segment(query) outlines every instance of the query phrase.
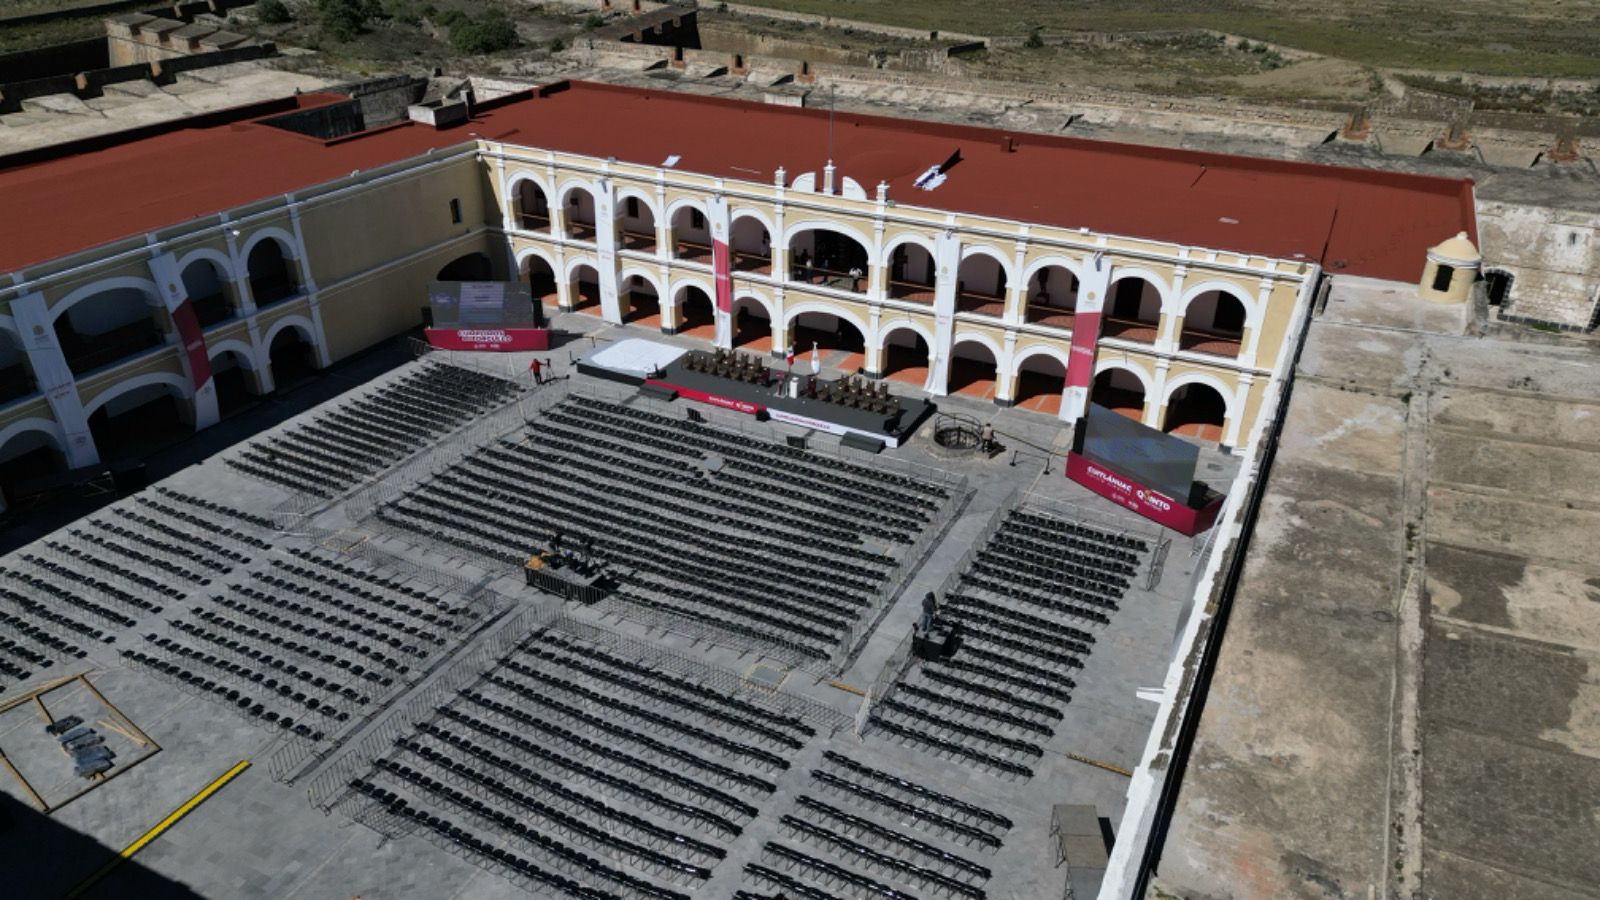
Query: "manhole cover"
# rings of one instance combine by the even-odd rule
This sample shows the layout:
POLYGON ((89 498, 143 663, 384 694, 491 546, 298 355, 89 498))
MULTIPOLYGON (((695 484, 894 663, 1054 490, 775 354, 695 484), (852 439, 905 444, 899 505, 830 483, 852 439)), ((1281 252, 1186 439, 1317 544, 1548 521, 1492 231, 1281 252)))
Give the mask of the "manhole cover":
POLYGON ((786 678, 787 670, 768 664, 759 664, 752 669, 748 675, 746 680, 753 685, 765 690, 774 691, 778 689, 786 678))

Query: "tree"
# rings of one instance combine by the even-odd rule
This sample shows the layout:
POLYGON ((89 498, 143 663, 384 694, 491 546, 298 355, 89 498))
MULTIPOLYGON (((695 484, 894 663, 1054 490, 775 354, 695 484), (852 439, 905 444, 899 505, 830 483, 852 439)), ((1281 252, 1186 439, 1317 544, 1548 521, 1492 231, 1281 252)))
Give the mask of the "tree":
POLYGON ((256 13, 259 21, 265 24, 279 24, 289 22, 292 17, 286 5, 280 0, 261 0, 255 6, 256 13))
POLYGON ((353 39, 362 31, 368 17, 369 7, 360 0, 318 0, 319 19, 323 31, 340 41, 348 41, 353 39))
POLYGON ((515 27, 502 11, 493 10, 478 21, 467 21, 451 27, 450 40, 453 47, 460 53, 476 55, 496 52, 516 46, 518 40, 515 27))

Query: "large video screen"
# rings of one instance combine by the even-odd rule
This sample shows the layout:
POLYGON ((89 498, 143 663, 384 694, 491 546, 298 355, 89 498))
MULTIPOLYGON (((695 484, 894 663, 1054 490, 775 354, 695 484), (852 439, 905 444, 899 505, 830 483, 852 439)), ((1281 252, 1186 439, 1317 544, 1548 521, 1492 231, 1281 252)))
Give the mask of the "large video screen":
POLYGON ((439 328, 520 327, 537 327, 539 323, 528 286, 522 282, 466 281, 462 282, 430 282, 428 292, 434 326, 439 328))
POLYGON ((1187 502, 1198 464, 1199 447, 1142 424, 1092 401, 1088 405, 1083 444, 1084 455, 1102 463, 1181 502, 1187 502))

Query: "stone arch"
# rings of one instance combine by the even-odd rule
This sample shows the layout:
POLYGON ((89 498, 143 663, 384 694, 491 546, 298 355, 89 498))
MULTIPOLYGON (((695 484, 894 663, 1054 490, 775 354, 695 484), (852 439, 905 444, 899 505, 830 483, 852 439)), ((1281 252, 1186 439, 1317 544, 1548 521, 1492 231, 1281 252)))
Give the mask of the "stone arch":
POLYGON ((923 248, 936 262, 937 258, 936 242, 934 238, 916 231, 900 231, 886 239, 874 262, 878 266, 887 266, 895 249, 905 244, 914 244, 923 248))
POLYGON ((180 274, 198 259, 206 259, 214 263, 227 281, 231 282, 236 280, 236 274, 231 260, 227 254, 211 248, 201 247, 192 250, 177 259, 175 267, 180 274))
POLYGON ((775 320, 776 316, 774 311, 775 305, 771 300, 758 292, 747 290, 740 291, 736 290, 732 301, 736 307, 740 301, 749 300, 760 306, 766 314, 769 320, 775 320))
POLYGON ((159 303, 159 294, 155 283, 147 278, 131 276, 115 276, 84 285, 70 292, 50 309, 49 320, 52 324, 63 314, 77 304, 93 296, 113 290, 124 289, 136 290, 145 294, 150 304, 159 303))
POLYGON ((546 301, 558 305, 560 292, 556 275, 557 269, 554 257, 541 248, 529 246, 518 251, 514 257, 517 279, 526 283, 529 287, 531 299, 541 320, 543 316, 541 305, 546 301))
POLYGON ((680 279, 670 285, 671 296, 676 318, 675 331, 689 330, 696 332, 695 336, 714 339, 716 315, 714 289, 702 279, 690 277, 680 279), (691 291, 698 292, 698 295, 691 295, 691 291), (697 298, 691 301, 692 296, 697 298))
POLYGON ((1022 275, 1022 281, 1029 284, 1032 279, 1040 270, 1050 267, 1059 267, 1065 269, 1081 282, 1084 278, 1084 265, 1082 260, 1058 254, 1054 254, 1037 258, 1025 266, 1022 275))
POLYGON ((876 341, 880 354, 877 374, 899 382, 924 386, 931 371, 935 343, 933 330, 909 317, 903 317, 880 323, 876 341), (909 346, 894 343, 891 339, 896 333, 909 333, 914 338, 909 346))
POLYGON ((245 277, 249 284, 251 296, 258 307, 293 296, 298 291, 301 279, 292 240, 281 239, 272 233, 281 229, 265 229, 251 237, 247 250, 241 250, 241 256, 245 261, 245 277))
POLYGON ((0 404, 31 395, 37 389, 32 378, 26 352, 26 347, 9 316, 0 316, 0 404))
POLYGON ((959 263, 964 263, 975 256, 982 256, 994 259, 1006 276, 1009 283, 1015 281, 1014 260, 992 244, 982 243, 962 244, 959 263))
POLYGON ((1151 387, 1154 379, 1140 367, 1127 361, 1111 359, 1098 361, 1095 368, 1095 376, 1090 393, 1090 401, 1136 421, 1143 421, 1146 408, 1151 399, 1151 387), (1130 381, 1138 387, 1129 386, 1130 381))
POLYGON ((516 169, 508 176, 503 195, 508 205, 510 218, 514 226, 526 230, 542 230, 548 228, 553 194, 542 175, 526 169, 516 169), (525 208, 523 191, 524 185, 532 185, 544 200, 545 211, 542 216, 525 208))
POLYGON ((613 210, 613 217, 617 235, 619 249, 643 253, 655 253, 657 248, 657 234, 662 222, 661 213, 654 197, 634 185, 616 189, 613 210), (639 216, 628 216, 628 201, 639 201, 639 216))
POLYGON ((712 261, 713 238, 709 210, 705 203, 692 197, 682 197, 668 204, 665 221, 671 240, 671 256, 677 259, 709 265, 712 261), (700 224, 698 228, 694 226, 694 213, 700 216, 700 224))
POLYGON ((563 211, 563 220, 566 225, 566 238, 591 241, 596 239, 598 212, 597 198, 599 191, 595 183, 579 179, 571 179, 562 183, 559 189, 556 207, 563 211), (573 196, 580 191, 587 200, 573 196))
POLYGON ((264 354, 280 332, 286 328, 294 328, 300 332, 307 343, 320 350, 320 346, 317 342, 315 328, 308 318, 298 315, 291 315, 280 318, 273 322, 262 336, 262 345, 264 354))
POLYGON ((1114 370, 1125 371, 1138 380, 1143 390, 1148 394, 1152 389, 1154 378, 1140 366, 1130 360, 1111 358, 1102 358, 1095 363, 1094 374, 1096 378, 1106 372, 1114 370))
POLYGON ((1185 288, 1176 306, 1176 313, 1186 315, 1190 305, 1203 294, 1214 291, 1231 296, 1239 302, 1245 311, 1245 327, 1254 327, 1260 314, 1258 304, 1237 283, 1221 280, 1208 280, 1185 288))
POLYGON ((820 313, 833 316, 849 322, 865 337, 871 333, 871 329, 850 309, 820 301, 808 301, 785 308, 783 320, 787 331, 791 327, 798 316, 805 313, 820 313))
POLYGON ((953 335, 947 371, 946 392, 988 400, 995 397, 1006 361, 999 345, 986 335, 979 332, 964 332, 953 335), (976 346, 988 355, 988 360, 970 352, 964 354, 960 352, 963 345, 976 346))
POLYGON ((254 350, 249 343, 236 339, 229 339, 217 342, 207 342, 207 357, 213 359, 226 352, 233 352, 239 354, 245 362, 248 370, 254 372, 260 368, 260 361, 256 358, 254 350))
POLYGON ((296 251, 296 243, 291 233, 279 226, 264 226, 253 231, 239 247, 238 254, 240 259, 247 260, 257 245, 263 240, 274 239, 282 245, 285 258, 295 260, 299 260, 296 251))
POLYGON ((45 434, 58 451, 65 455, 67 443, 65 432, 61 425, 54 420, 41 417, 31 417, 16 421, 0 429, 0 452, 16 437, 24 433, 37 432, 45 434))
POLYGON ((774 315, 772 303, 756 293, 746 291, 735 296, 730 311, 731 344, 735 348, 758 352, 765 352, 775 349, 772 344, 774 315), (749 311, 754 308, 761 310, 761 316, 749 311))
POLYGON ((574 271, 581 266, 586 266, 595 270, 597 277, 599 269, 597 259, 586 255, 572 255, 567 257, 562 270, 563 277, 568 281, 572 280, 574 271))
POLYGON ((791 244, 795 236, 806 231, 832 231, 850 238, 870 254, 873 241, 868 235, 853 225, 831 219, 807 219, 786 224, 783 237, 783 243, 786 247, 791 244))
POLYGON ((1050 344, 1036 344, 1015 352, 1010 367, 1013 373, 1020 372, 1022 363, 1033 357, 1042 355, 1048 356, 1061 364, 1064 370, 1069 364, 1070 358, 1066 350, 1050 344))
POLYGON ((1228 423, 1236 418, 1234 392, 1215 376, 1201 372, 1188 372, 1173 378, 1166 384, 1161 403, 1163 412, 1160 427, 1164 432, 1182 431, 1203 439, 1220 440, 1227 429, 1228 423), (1208 402, 1204 395, 1208 391, 1216 395, 1216 400, 1220 402, 1220 410, 1207 408, 1201 405, 1208 402), (1184 407, 1176 410, 1172 404, 1181 390, 1183 394, 1184 407), (1195 395, 1195 387, 1202 393, 1195 395))
POLYGON ((186 400, 192 397, 192 385, 182 375, 168 372, 150 372, 119 381, 105 389, 83 406, 85 416, 91 415, 113 399, 142 387, 158 384, 165 384, 173 388, 176 396, 186 400))

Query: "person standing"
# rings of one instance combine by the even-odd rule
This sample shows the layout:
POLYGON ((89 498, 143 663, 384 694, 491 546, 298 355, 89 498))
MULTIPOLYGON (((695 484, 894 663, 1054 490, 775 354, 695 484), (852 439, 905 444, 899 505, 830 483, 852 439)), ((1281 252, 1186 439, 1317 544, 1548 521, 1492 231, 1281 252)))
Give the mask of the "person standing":
POLYGON ((529 369, 533 374, 537 385, 541 385, 544 383, 543 364, 539 359, 535 358, 530 363, 529 369))
POLYGON ((980 431, 980 445, 982 452, 987 455, 992 454, 994 445, 994 429, 991 422, 985 422, 980 431))

